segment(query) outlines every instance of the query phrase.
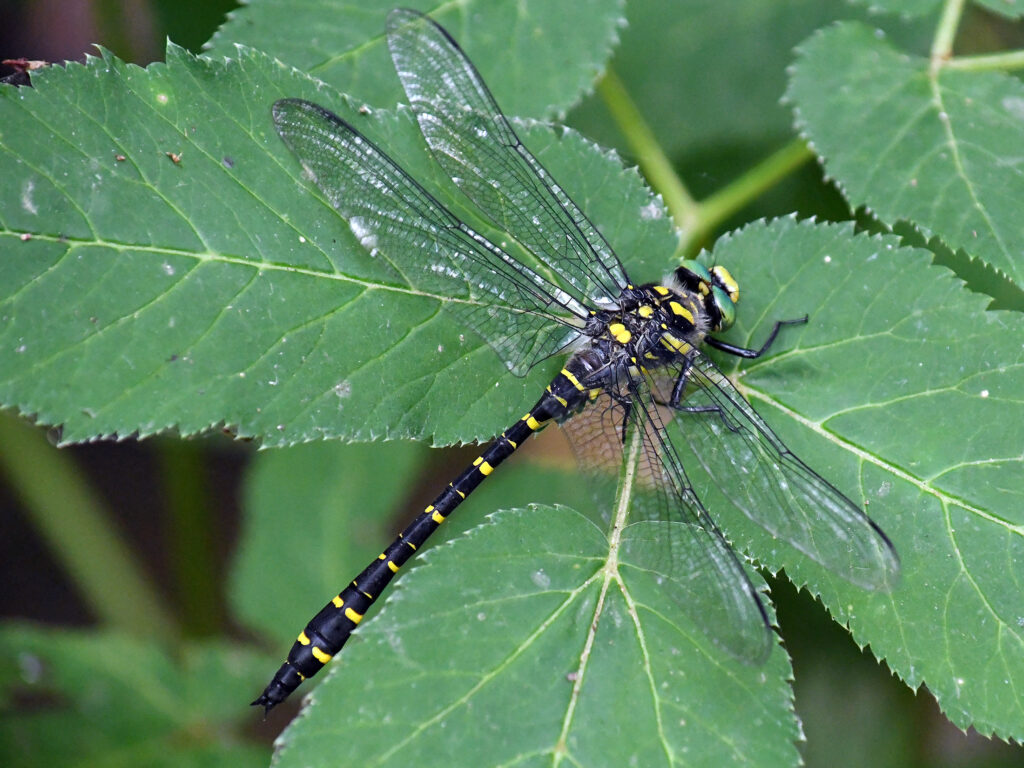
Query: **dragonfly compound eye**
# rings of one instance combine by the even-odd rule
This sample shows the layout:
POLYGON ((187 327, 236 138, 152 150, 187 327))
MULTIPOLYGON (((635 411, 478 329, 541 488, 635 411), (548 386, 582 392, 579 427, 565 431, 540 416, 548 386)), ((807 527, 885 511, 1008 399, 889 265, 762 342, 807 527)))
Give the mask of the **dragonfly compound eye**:
POLYGON ((675 270, 675 276, 683 288, 688 291, 701 292, 699 293, 706 294, 708 286, 714 282, 712 275, 706 266, 694 260, 686 260, 681 263, 679 267, 675 270), (701 290, 701 285, 705 286, 704 290, 701 290))
POLYGON ((712 290, 713 302, 718 311, 720 318, 716 330, 725 330, 732 326, 735 321, 736 315, 736 307, 731 295, 718 285, 713 285, 712 290))

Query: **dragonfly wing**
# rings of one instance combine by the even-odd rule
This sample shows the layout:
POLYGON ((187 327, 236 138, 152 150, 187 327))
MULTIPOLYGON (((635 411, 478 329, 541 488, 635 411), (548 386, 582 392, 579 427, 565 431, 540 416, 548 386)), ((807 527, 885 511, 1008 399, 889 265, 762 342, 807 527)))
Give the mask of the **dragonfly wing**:
POLYGON ((706 356, 694 349, 688 377, 694 389, 684 402, 686 406, 712 409, 702 413, 678 414, 679 432, 717 487, 750 519, 778 538, 788 541, 802 553, 852 583, 868 589, 890 589, 899 581, 900 564, 895 549, 882 530, 855 504, 790 451, 727 378, 706 356))
POLYGON ((398 75, 426 140, 438 162, 462 190, 500 229, 508 232, 565 282, 565 289, 584 303, 607 305, 616 300, 628 282, 621 263, 601 234, 520 140, 470 60, 444 29, 419 12, 396 8, 388 16, 388 42, 398 75))
POLYGON ((537 360, 560 351, 577 337, 588 311, 560 289, 464 224, 369 140, 344 120, 314 103, 287 98, 274 104, 273 117, 278 133, 331 204, 347 220, 353 232, 371 254, 387 260, 405 289, 436 297, 485 338, 513 372, 521 375, 537 360))
POLYGON ((618 393, 614 398, 605 391, 582 413, 567 421, 564 426, 577 454, 596 471, 621 471, 619 503, 629 503, 629 523, 622 533, 622 563, 650 573, 657 581, 659 590, 670 597, 698 625, 714 644, 744 662, 763 663, 771 649, 772 636, 763 604, 737 556, 696 495, 666 433, 646 380, 625 375, 617 387, 608 388, 618 393), (640 437, 639 451, 632 465, 623 462, 623 418, 627 415, 622 403, 629 401, 627 446, 633 434, 640 437), (612 469, 609 456, 616 453, 616 466, 612 469))

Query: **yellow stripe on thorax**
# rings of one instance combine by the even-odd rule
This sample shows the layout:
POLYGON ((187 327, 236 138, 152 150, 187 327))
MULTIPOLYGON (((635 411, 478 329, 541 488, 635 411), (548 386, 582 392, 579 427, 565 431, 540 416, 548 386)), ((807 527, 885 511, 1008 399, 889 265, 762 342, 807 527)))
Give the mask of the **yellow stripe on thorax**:
POLYGON ((668 304, 670 309, 673 313, 682 317, 692 324, 695 324, 694 317, 692 313, 678 302, 676 301, 672 301, 668 304))
POLYGON ((693 349, 692 345, 675 337, 668 333, 663 333, 660 339, 660 342, 669 349, 684 355, 693 349))

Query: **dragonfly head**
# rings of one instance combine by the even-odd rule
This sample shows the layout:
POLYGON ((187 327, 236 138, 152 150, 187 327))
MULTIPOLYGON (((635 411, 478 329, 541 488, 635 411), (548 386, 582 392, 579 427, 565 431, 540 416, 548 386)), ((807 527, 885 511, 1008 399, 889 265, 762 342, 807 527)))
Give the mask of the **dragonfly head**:
POLYGON ((696 293, 700 296, 711 321, 711 329, 716 332, 729 328, 736 319, 736 304, 739 298, 739 287, 735 280, 724 266, 716 265, 710 268, 696 261, 688 260, 683 262, 675 271, 676 278, 685 289, 696 293))

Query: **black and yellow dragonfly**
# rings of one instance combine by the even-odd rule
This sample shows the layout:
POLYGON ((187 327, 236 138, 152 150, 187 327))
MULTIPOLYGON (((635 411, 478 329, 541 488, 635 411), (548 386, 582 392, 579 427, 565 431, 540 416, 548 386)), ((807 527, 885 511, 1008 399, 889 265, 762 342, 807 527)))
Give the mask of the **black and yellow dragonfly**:
POLYGON ((548 422, 562 423, 585 464, 621 464, 627 442, 638 487, 630 519, 675 521, 669 542, 651 543, 651 568, 669 568, 685 577, 673 579, 673 596, 717 645, 744 661, 761 663, 771 650, 771 633, 764 607, 737 557, 691 485, 673 440, 684 439, 722 492, 753 521, 844 579, 868 589, 888 589, 899 579, 899 560, 887 536, 862 510, 793 454, 700 348, 702 344, 748 359, 764 354, 785 322, 777 323, 760 350, 737 347, 709 335, 729 328, 735 317, 739 288, 726 268, 685 261, 660 283, 634 284, 604 237, 520 140, 467 56, 444 29, 419 12, 395 9, 388 17, 387 40, 395 67, 425 140, 440 167, 497 228, 512 235, 535 263, 515 257, 464 223, 350 124, 314 103, 286 98, 273 105, 273 120, 282 139, 363 245, 404 276, 412 276, 447 297, 452 317, 479 333, 517 376, 537 362, 562 353, 569 357, 529 412, 506 429, 403 530, 395 540, 305 626, 278 672, 254 703, 269 711, 335 656, 395 575, 450 514, 503 461, 548 422), (674 418, 684 422, 671 438, 665 424, 674 418))

